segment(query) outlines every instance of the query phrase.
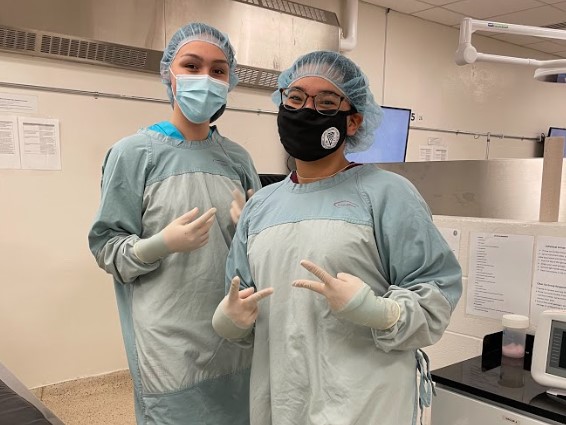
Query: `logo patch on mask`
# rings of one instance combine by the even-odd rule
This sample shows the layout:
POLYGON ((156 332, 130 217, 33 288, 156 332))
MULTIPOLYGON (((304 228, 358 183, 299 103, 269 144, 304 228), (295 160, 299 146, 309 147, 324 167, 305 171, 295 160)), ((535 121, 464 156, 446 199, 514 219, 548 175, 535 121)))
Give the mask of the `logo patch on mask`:
POLYGON ((321 146, 326 149, 331 149, 335 147, 339 142, 340 138, 340 134, 339 130, 335 127, 330 127, 324 131, 321 137, 321 146))

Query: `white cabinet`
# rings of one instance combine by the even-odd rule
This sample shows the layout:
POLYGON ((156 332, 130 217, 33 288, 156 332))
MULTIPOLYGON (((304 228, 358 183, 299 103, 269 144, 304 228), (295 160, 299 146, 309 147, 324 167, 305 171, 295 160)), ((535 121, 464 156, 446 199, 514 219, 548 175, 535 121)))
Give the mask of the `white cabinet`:
POLYGON ((525 412, 520 413, 516 410, 470 396, 461 394, 437 385, 436 388, 437 396, 433 398, 431 413, 431 425, 546 425, 550 424, 554 425, 558 425, 559 422, 527 416, 525 412))
POLYGON ((532 379, 530 371, 524 368, 524 360, 517 363, 508 361, 501 362, 501 358, 497 359, 487 356, 482 362, 482 356, 477 356, 430 372, 432 379, 436 384, 437 396, 433 398, 431 412, 431 425, 566 425, 566 400, 561 400, 548 394, 548 388, 540 385, 532 379))

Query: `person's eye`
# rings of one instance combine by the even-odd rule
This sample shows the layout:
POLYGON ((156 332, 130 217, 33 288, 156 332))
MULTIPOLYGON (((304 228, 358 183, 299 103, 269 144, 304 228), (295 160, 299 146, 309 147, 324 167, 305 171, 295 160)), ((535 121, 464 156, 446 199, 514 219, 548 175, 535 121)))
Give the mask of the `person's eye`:
POLYGON ((220 68, 216 68, 215 70, 214 68, 212 72, 217 75, 224 75, 228 72, 224 69, 220 68))
POLYGON ((340 98, 330 95, 325 95, 317 97, 317 105, 321 107, 328 108, 337 108, 340 102, 340 98))
POLYGON ((197 65, 193 63, 188 63, 184 65, 184 68, 189 70, 192 71, 198 71, 198 69, 199 69, 197 65))

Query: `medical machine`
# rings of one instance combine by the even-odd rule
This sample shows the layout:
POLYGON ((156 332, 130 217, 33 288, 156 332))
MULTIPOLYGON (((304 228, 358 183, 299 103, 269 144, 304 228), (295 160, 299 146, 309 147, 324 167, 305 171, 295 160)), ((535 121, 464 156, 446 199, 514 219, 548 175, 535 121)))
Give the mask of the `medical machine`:
POLYGON ((562 397, 566 402, 566 310, 546 310, 540 315, 535 335, 531 368, 531 373, 533 378, 537 383, 551 388, 546 392, 552 395, 562 397))

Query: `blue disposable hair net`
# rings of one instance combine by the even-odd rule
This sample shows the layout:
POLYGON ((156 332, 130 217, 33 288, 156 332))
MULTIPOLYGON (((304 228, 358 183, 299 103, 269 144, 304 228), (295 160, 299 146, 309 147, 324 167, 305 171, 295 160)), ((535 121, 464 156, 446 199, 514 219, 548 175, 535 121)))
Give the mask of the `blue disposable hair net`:
POLYGON ((231 90, 238 84, 238 78, 235 71, 237 62, 236 62, 234 49, 230 43, 228 36, 221 32, 215 28, 203 23, 195 23, 187 24, 176 31, 169 42, 163 54, 160 64, 160 71, 162 82, 167 86, 167 94, 172 105, 174 101, 171 85, 170 67, 180 48, 191 41, 201 41, 210 43, 221 49, 225 55, 229 65, 229 90, 231 90))
MULTIPOLYGON (((333 84, 344 94, 351 105, 355 107, 357 111, 363 115, 363 121, 355 135, 346 137, 346 153, 363 151, 368 149, 374 140, 374 132, 381 123, 383 114, 382 110, 376 102, 369 88, 369 82, 366 76, 356 64, 348 58, 339 53, 331 51, 315 51, 299 57, 290 68, 283 71, 278 78, 278 88, 287 88, 300 78, 313 76, 324 78, 333 84)), ((280 91, 275 91, 271 97, 278 106, 281 102, 280 91)))

